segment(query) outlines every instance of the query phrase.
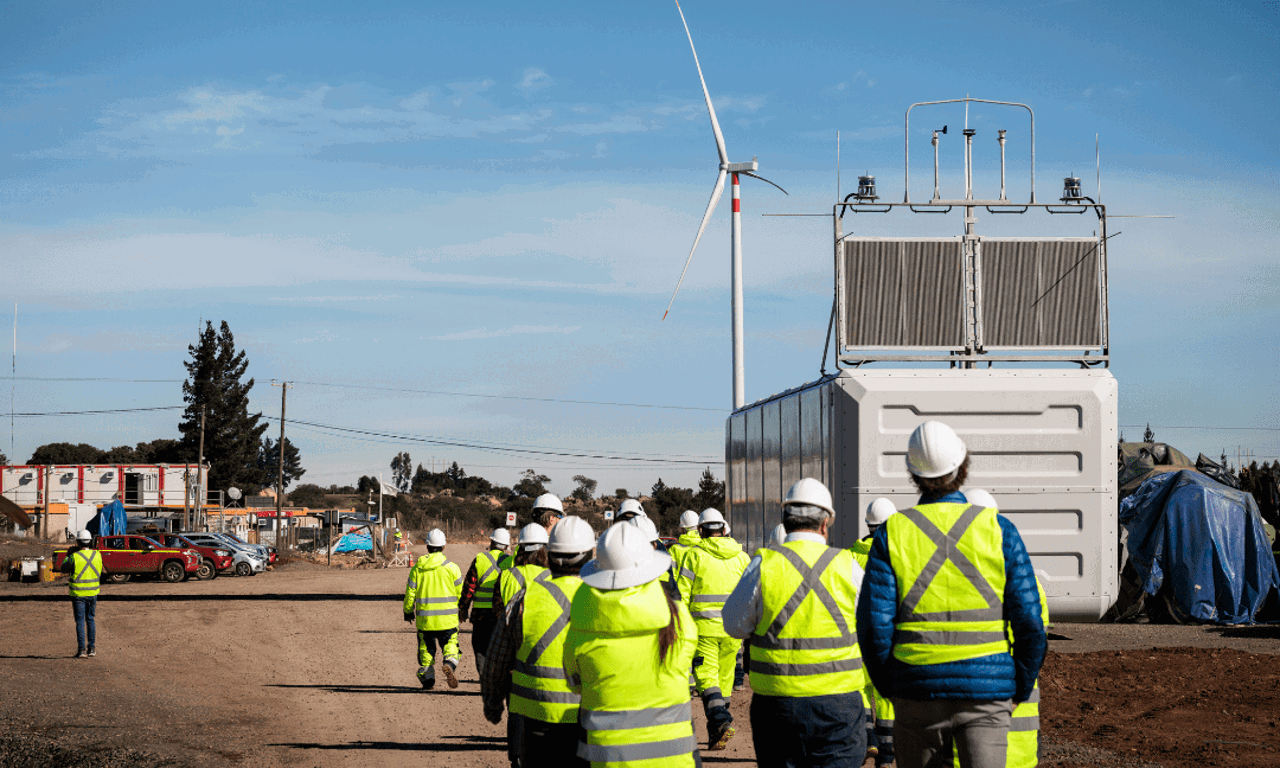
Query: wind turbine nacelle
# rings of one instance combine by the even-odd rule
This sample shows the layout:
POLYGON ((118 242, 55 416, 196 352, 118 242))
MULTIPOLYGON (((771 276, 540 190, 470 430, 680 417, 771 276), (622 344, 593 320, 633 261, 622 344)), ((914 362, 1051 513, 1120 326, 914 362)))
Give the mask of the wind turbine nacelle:
POLYGON ((725 170, 730 173, 751 172, 756 172, 758 169, 758 162, 755 160, 742 163, 729 163, 725 165, 725 170))

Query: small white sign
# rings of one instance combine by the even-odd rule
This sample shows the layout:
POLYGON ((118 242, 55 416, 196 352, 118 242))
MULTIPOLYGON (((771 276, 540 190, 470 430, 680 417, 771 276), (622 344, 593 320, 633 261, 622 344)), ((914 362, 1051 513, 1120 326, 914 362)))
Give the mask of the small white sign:
POLYGON ((517 519, 517 514, 514 512, 508 512, 506 516, 506 526, 511 527, 516 525, 517 519))
POLYGON ((607 521, 612 521, 614 518, 614 511, 610 510, 606 510, 603 514, 604 519, 607 521))

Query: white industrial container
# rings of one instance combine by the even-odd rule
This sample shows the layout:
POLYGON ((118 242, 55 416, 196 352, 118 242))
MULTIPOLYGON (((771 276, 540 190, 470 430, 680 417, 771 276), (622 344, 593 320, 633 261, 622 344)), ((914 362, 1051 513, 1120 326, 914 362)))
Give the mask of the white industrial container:
POLYGON ((971 454, 968 487, 989 490, 1021 534, 1049 598, 1050 615, 1056 620, 1097 620, 1114 601, 1117 582, 1117 382, 1108 371, 1093 369, 939 369, 848 370, 745 407, 729 418, 727 498, 732 529, 750 552, 761 545, 781 519, 780 502, 788 487, 804 475, 822 480, 831 488, 837 512, 831 542, 845 548, 866 534, 864 508, 877 496, 889 497, 901 510, 919 499, 904 464, 909 435, 921 422, 932 419, 950 424, 964 440, 971 454))

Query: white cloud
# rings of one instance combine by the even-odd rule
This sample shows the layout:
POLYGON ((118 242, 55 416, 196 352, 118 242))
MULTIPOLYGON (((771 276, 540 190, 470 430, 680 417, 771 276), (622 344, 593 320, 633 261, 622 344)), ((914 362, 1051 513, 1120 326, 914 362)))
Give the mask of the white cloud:
POLYGON ((542 143, 550 140, 552 138, 547 134, 545 133, 535 134, 536 135, 519 138, 509 139, 506 141, 517 143, 542 143))
POLYGON ((430 94, 427 90, 422 90, 399 102, 399 106, 407 111, 420 111, 430 107, 430 94))
POLYGON ((623 116, 615 115, 608 122, 600 123, 567 125, 557 127, 553 130, 574 133, 582 136, 609 133, 618 133, 641 132, 649 130, 649 126, 645 125, 639 118, 633 115, 627 115, 623 116))
POLYGON ((608 156, 607 145, 606 141, 600 140, 595 146, 595 153, 591 156, 594 158, 603 158, 608 156))
POLYGON ((522 79, 518 87, 527 91, 536 91, 545 88, 554 84, 554 80, 541 68, 533 67, 525 69, 522 79))
POLYGON ((486 328, 481 328, 435 336, 422 337, 426 340, 444 341, 473 340, 499 338, 516 335, 543 334, 570 334, 580 330, 581 326, 562 327, 557 325, 545 326, 515 325, 505 329, 491 331, 486 328))

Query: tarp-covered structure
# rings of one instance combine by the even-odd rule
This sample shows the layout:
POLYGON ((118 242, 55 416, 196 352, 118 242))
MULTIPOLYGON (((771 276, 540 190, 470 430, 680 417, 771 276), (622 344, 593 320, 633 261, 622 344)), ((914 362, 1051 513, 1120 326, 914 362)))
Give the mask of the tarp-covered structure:
POLYGON ((1125 442, 1118 445, 1118 461, 1119 475, 1118 479, 1119 497, 1123 500, 1137 491, 1146 480, 1157 475, 1186 468, 1195 468, 1197 464, 1176 448, 1164 443, 1154 442, 1141 442, 1133 443, 1125 442))
POLYGON ((340 537, 333 550, 336 553, 363 551, 372 551, 373 547, 372 537, 368 528, 363 528, 354 530, 340 537))
POLYGON ((1257 505, 1250 494, 1222 484, 1193 469, 1153 474, 1119 505, 1119 522, 1126 528, 1129 559, 1125 575, 1141 589, 1122 592, 1122 596, 1107 616, 1112 620, 1123 620, 1137 615, 1146 600, 1157 596, 1172 620, 1223 623, 1251 623, 1273 589, 1280 588, 1280 574, 1265 535, 1257 505))
POLYGON ((85 526, 94 536, 109 536, 122 535, 127 532, 127 516, 123 505, 117 498, 100 508, 97 515, 85 526))

